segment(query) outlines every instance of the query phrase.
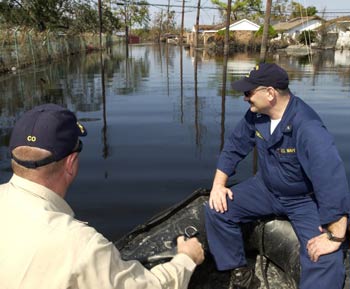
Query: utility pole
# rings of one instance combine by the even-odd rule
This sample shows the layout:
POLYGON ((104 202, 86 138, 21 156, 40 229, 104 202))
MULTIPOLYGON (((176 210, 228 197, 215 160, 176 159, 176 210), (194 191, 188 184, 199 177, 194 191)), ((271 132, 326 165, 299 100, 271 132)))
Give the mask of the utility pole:
POLYGON ((198 0, 197 11, 196 21, 195 30, 195 47, 198 47, 198 40, 199 24, 200 12, 201 0, 198 0))
POLYGON ((232 0, 228 0, 227 8, 226 23, 225 37, 224 50, 224 56, 227 56, 229 52, 229 34, 230 22, 231 10, 232 0))
POLYGON ((170 0, 168 0, 167 15, 167 20, 166 33, 169 33, 169 24, 170 10, 170 0))
POLYGON ((130 57, 129 56, 129 51, 128 47, 129 41, 129 25, 128 20, 129 22, 128 16, 129 8, 126 2, 128 1, 126 0, 124 0, 124 4, 125 22, 125 34, 126 50, 126 58, 130 57))
POLYGON ((267 0, 266 3, 266 10, 265 14, 263 32, 262 41, 260 53, 260 62, 265 62, 266 58, 267 47, 268 35, 270 23, 271 8, 272 4, 272 0, 267 0))
POLYGON ((159 38, 158 42, 161 43, 161 39, 163 32, 163 28, 162 30, 163 26, 163 9, 161 9, 160 23, 159 28, 159 38))
POLYGON ((102 5, 101 1, 103 0, 98 0, 98 6, 99 22, 99 47, 100 45, 99 49, 102 50, 102 31, 103 27, 102 29, 103 24, 102 19, 102 5))
POLYGON ((181 27, 180 45, 182 46, 183 45, 183 41, 184 25, 184 21, 185 5, 185 0, 182 0, 182 12, 181 27))

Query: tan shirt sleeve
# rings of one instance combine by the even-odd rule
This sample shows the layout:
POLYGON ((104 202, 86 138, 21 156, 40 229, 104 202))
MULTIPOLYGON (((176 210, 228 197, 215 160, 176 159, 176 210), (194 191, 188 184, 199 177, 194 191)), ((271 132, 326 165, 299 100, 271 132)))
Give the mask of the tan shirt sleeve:
POLYGON ((184 254, 178 254, 169 262, 154 267, 149 271, 137 261, 123 261, 117 248, 100 234, 96 233, 90 240, 82 252, 82 256, 78 262, 75 273, 76 279, 74 282, 79 289, 89 288, 96 288, 107 289, 111 288, 124 289, 154 289, 158 288, 177 289, 183 289, 187 288, 191 276, 196 266, 190 257, 184 254))

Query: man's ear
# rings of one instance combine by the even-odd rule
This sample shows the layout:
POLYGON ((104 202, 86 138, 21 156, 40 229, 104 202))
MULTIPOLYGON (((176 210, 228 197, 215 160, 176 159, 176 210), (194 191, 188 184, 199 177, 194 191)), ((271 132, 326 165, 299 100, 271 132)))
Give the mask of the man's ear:
POLYGON ((77 160, 78 156, 78 153, 76 152, 71 154, 66 157, 65 165, 65 169, 66 171, 69 175, 73 175, 74 171, 74 165, 77 160))
POLYGON ((267 90, 267 95, 268 99, 270 102, 274 101, 276 96, 276 92, 274 88, 272 87, 268 87, 267 90))

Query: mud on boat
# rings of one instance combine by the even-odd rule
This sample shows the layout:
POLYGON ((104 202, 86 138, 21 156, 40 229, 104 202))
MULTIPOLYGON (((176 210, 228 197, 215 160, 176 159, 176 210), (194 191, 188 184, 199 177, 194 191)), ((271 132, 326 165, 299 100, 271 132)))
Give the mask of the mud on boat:
MULTIPOLYGON (((214 261, 209 252, 204 223, 204 207, 209 198, 209 191, 205 189, 198 189, 182 202, 157 215, 144 224, 140 225, 115 243, 124 260, 138 259, 148 269, 160 263, 168 261, 175 255, 176 250, 174 241, 178 235, 186 233, 192 234, 194 230, 198 230, 198 239, 202 242, 206 255, 205 262, 196 268, 189 285, 189 289, 226 289, 229 285, 229 273, 216 271, 214 261)), ((266 288, 275 289, 297 289, 300 276, 299 249, 299 243, 291 225, 288 220, 275 218, 259 220, 253 223, 244 224, 242 228, 245 244, 246 253, 249 266, 254 266, 261 283, 260 289, 266 288)), ((344 250, 347 273, 347 279, 344 288, 349 288, 349 250, 344 250)))

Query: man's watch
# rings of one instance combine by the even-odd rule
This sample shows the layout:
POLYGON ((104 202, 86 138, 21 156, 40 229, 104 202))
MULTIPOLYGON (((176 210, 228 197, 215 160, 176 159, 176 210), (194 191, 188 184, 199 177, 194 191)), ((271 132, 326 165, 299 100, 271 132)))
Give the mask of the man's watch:
POLYGON ((331 241, 338 242, 344 242, 346 238, 345 236, 340 238, 341 237, 338 237, 334 236, 332 232, 326 229, 323 231, 327 234, 327 238, 331 241))

